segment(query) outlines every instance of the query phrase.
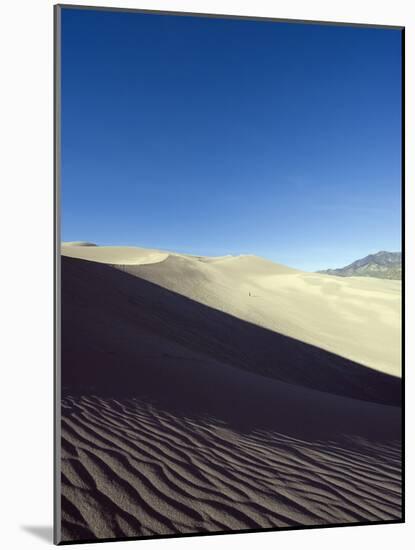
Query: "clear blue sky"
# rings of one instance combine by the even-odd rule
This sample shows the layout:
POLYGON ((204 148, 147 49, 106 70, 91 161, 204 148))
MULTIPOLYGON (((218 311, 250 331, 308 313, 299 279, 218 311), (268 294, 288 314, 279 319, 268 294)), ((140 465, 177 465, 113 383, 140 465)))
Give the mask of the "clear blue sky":
POLYGON ((62 239, 159 248, 205 255, 254 253, 307 271, 340 266, 380 249, 394 251, 401 249, 401 159, 401 34, 397 29, 375 29, 80 10, 66 8, 62 14, 62 239))

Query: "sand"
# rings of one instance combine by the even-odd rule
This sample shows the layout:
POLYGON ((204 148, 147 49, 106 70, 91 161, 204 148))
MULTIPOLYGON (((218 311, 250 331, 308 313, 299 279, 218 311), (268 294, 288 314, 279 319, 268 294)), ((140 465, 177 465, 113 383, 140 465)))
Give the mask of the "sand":
POLYGON ((62 244, 62 254, 67 257, 82 259, 101 263, 119 265, 143 265, 161 262, 168 257, 168 253, 163 252, 156 250, 143 249, 135 247, 96 246, 92 243, 80 242, 69 242, 62 244))
POLYGON ((320 274, 303 272, 254 256, 227 256, 219 258, 206 258, 137 248, 115 247, 63 247, 62 252, 65 256, 103 262, 177 293, 248 322, 314 345, 380 371, 396 376, 401 376, 401 281, 357 277, 343 278, 320 274))
POLYGON ((336 279, 330 276, 303 273, 253 256, 205 258, 170 253, 153 262, 156 251, 107 249, 87 258, 83 255, 101 247, 64 247, 62 275, 62 541, 105 538, 348 523, 367 521, 395 521, 401 519, 401 391, 399 373, 400 324, 399 319, 400 285, 395 281, 336 279))
POLYGON ((251 529, 398 519, 400 515, 400 455, 398 442, 373 443, 354 437, 347 441, 311 442, 277 432, 257 431, 242 433, 215 419, 197 419, 149 405, 145 400, 119 400, 90 397, 72 398, 64 399, 63 438, 63 495, 64 539, 79 538, 86 539, 251 529))

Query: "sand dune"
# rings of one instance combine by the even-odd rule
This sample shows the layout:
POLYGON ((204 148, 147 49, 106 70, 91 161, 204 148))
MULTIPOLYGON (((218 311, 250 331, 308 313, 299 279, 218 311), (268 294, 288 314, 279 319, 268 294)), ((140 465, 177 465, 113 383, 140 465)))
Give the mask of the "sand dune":
POLYGON ((157 263, 162 261, 168 257, 168 253, 155 250, 143 249, 134 247, 98 246, 91 243, 75 242, 71 243, 62 243, 62 253, 64 256, 113 265, 137 265, 157 263))
POLYGON ((85 241, 72 241, 68 242, 62 242, 61 245, 63 249, 66 249, 68 247, 82 247, 80 246, 89 247, 93 247, 97 246, 96 244, 91 242, 85 241))
POLYGON ((170 256, 165 263, 151 266, 126 266, 126 271, 205 304, 255 324, 317 346, 386 373, 401 376, 400 344, 401 340, 400 318, 401 298, 399 281, 382 281, 375 279, 352 278, 335 280, 331 276, 301 272, 255 257, 241 257, 206 263, 188 257, 170 256))
MULTIPOLYGON (((62 538, 71 540, 251 529, 401 519, 400 439, 401 435, 400 379, 379 371, 393 370, 388 362, 399 355, 387 345, 399 347, 398 307, 399 287, 394 281, 342 280, 339 288, 330 276, 307 274, 251 256, 208 259, 170 253, 157 263, 104 265, 109 262, 62 257, 62 538), (369 357, 376 371, 333 351, 343 330, 343 347, 357 340, 355 353, 369 357), (389 341, 382 340, 387 325, 394 335, 389 341), (376 344, 387 354, 383 362, 376 352, 376 344), (306 341, 320 336, 325 347, 306 341), (364 354, 358 347, 368 340, 364 354), (352 315, 364 316, 361 324, 352 315)), ((146 254, 134 252, 128 258, 142 261, 146 254)), ((125 253, 116 251, 110 262, 125 253)))
MULTIPOLYGON (((168 376, 172 359, 179 363, 175 366, 180 376, 188 377, 187 364, 193 365, 206 357, 249 372, 277 380, 341 395, 395 405, 400 403, 400 379, 365 367, 340 356, 210 307, 141 278, 100 263, 67 258, 62 258, 62 314, 65 325, 62 336, 63 357, 69 366, 62 373, 62 381, 70 387, 116 391, 131 387, 134 393, 139 378, 140 387, 159 383, 160 376, 168 376), (149 366, 137 372, 137 362, 144 358, 149 366), (117 368, 117 378, 113 372, 113 368, 117 368)), ((196 287, 200 286, 196 273, 190 279, 196 287)), ((168 387, 175 380, 164 380, 168 387)))
POLYGON ((136 248, 114 247, 65 247, 62 252, 66 256, 115 265, 131 274, 159 285, 189 298, 257 325, 317 346, 380 371, 397 376, 401 376, 401 282, 395 281, 354 277, 334 280, 328 275, 302 272, 255 256, 227 256, 219 258, 204 258, 136 248))

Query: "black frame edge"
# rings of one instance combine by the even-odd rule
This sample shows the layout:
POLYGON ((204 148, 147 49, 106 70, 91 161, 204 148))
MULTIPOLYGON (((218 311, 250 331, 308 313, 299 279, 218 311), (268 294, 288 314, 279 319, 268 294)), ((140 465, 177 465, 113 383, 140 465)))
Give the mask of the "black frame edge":
POLYGON ((54 389, 53 406, 54 467, 53 478, 53 541, 56 545, 61 543, 61 487, 60 464, 61 460, 60 441, 60 406, 61 400, 60 351, 60 294, 61 290, 60 267, 60 159, 61 128, 60 124, 61 90, 61 8, 58 4, 53 9, 53 135, 53 225, 54 229, 53 244, 53 271, 54 289, 53 320, 54 326, 53 371, 53 385, 54 389))
POLYGON ((402 522, 405 523, 406 509, 406 499, 405 490, 406 472, 405 468, 406 456, 405 433, 406 409, 406 371, 405 362, 406 358, 405 351, 405 337, 406 333, 405 316, 406 290, 406 251, 405 228, 406 213, 405 180, 406 167, 405 166, 405 26, 401 31, 401 130, 401 228, 402 276, 401 302, 402 308, 401 314, 402 332, 401 340, 402 360, 401 358, 402 366, 402 458, 401 462, 402 470, 402 522))
POLYGON ((62 9, 72 9, 119 12, 125 12, 159 15, 185 16, 190 17, 213 18, 225 19, 248 20, 300 24, 309 24, 333 26, 361 27, 366 28, 375 28, 395 30, 401 30, 405 27, 401 25, 388 25, 361 23, 339 22, 314 20, 292 19, 271 17, 234 14, 213 13, 158 10, 139 8, 131 8, 108 6, 99 6, 68 4, 55 4, 62 9))

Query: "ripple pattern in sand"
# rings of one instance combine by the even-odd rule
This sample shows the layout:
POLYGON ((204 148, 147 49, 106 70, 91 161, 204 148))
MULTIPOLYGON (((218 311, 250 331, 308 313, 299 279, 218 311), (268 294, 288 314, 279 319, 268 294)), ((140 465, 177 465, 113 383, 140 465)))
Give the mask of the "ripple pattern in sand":
POLYGON ((197 419, 173 414, 139 399, 116 400, 93 397, 65 397, 62 402, 62 527, 63 541, 203 532, 284 527, 399 519, 401 514, 400 465, 400 443, 377 444, 361 439, 307 442, 277 433, 261 431, 240 434, 213 418, 197 419))

